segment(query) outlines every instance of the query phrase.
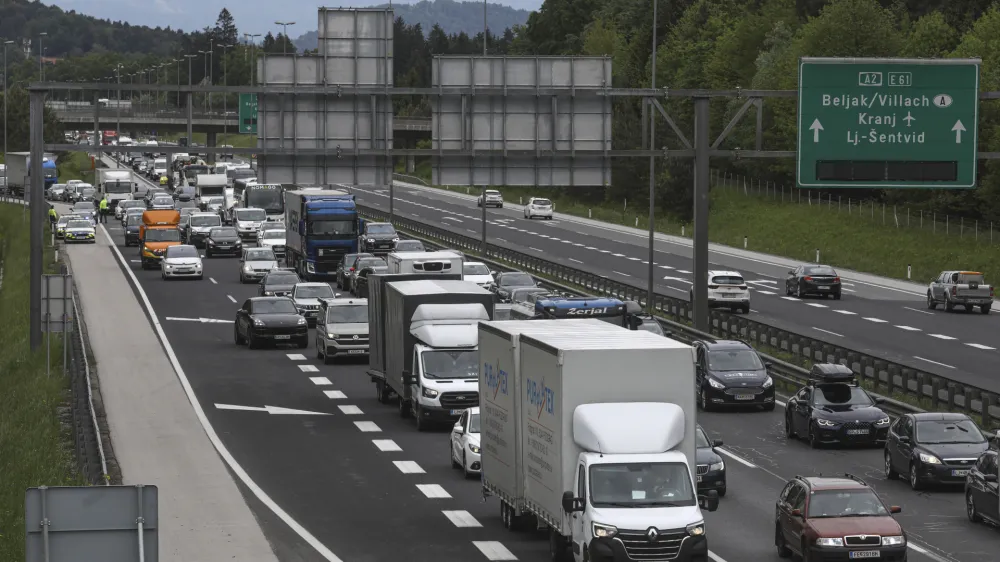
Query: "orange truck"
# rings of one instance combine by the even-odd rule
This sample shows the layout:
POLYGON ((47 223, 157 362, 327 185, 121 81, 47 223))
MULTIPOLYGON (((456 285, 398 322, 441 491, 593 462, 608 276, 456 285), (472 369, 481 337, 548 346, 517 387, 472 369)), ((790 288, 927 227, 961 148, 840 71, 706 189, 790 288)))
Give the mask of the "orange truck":
POLYGON ((139 232, 139 250, 142 268, 156 267, 164 257, 167 247, 182 244, 181 235, 178 227, 180 220, 180 212, 176 210, 147 210, 143 214, 139 232))

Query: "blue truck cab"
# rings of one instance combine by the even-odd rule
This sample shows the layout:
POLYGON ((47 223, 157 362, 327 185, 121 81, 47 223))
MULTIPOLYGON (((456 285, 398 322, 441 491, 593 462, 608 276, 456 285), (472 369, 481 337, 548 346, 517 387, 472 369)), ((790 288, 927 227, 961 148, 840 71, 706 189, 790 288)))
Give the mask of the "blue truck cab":
POLYGON ((51 158, 44 158, 42 165, 44 180, 44 186, 46 190, 58 182, 58 171, 55 159, 51 158))
POLYGON ((286 258, 287 266, 294 269, 303 280, 325 280, 335 278, 337 266, 345 254, 357 252, 358 243, 357 238, 363 221, 358 216, 354 195, 344 190, 321 188, 302 188, 284 191, 286 239, 286 258))
POLYGON ((618 299, 599 297, 571 297, 551 295, 535 300, 535 319, 591 318, 596 318, 619 326, 626 327, 627 308, 625 302, 618 299))

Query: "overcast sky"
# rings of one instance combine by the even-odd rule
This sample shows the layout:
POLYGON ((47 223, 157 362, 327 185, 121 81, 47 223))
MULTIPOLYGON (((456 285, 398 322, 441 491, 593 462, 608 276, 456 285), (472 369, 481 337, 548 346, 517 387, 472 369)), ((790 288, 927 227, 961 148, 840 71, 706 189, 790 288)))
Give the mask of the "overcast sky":
MULTIPOLYGON (((179 28, 189 32, 213 25, 222 8, 228 8, 233 15, 240 32, 263 33, 281 30, 273 22, 280 19, 297 22, 295 26, 290 26, 288 33, 293 39, 308 31, 316 30, 318 20, 317 7, 363 7, 387 3, 389 0, 358 0, 354 1, 336 0, 287 0, 281 3, 269 0, 75 0, 41 0, 45 3, 54 4, 65 10, 74 10, 80 13, 106 19, 126 21, 130 24, 179 28)), ((537 10, 543 0, 491 0, 490 4, 497 3, 521 9, 537 10)), ((411 4, 419 0, 393 0, 393 4, 411 4)))

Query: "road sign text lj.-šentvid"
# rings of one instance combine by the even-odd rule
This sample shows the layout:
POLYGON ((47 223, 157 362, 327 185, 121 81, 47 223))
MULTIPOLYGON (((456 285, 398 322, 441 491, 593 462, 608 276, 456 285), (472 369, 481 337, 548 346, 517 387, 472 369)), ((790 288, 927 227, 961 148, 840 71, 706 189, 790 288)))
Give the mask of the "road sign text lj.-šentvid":
POLYGON ((239 94, 239 132, 242 134, 257 134, 257 94, 239 94))
POLYGON ((978 105, 980 59, 846 59, 805 57, 800 60, 798 96, 797 186, 808 188, 939 188, 970 189, 976 186, 978 105))

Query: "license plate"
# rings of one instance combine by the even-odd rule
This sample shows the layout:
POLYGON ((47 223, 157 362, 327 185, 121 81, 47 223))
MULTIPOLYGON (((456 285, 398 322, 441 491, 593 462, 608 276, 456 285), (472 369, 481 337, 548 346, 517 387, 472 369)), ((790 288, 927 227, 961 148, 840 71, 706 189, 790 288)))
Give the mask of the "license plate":
POLYGON ((821 290, 829 290, 830 288, 830 286, 819 286, 818 288, 821 290))
POLYGON ((277 335, 276 334, 275 339, 283 340, 287 340, 292 336, 288 335, 277 335))
POLYGON ((697 475, 697 483, 701 483, 703 479, 702 475, 697 475))
POLYGON ((861 559, 876 558, 880 558, 880 551, 876 550, 867 550, 865 551, 852 551, 848 554, 850 559, 861 559))
POLYGON ((364 352, 364 350, 358 349, 351 349, 353 350, 348 350, 348 353, 351 354, 363 354, 364 352))
POLYGON ((846 430, 847 435, 867 435, 871 432, 867 429, 850 429, 846 430))
POLYGON ((952 476, 959 477, 964 477, 968 475, 970 471, 969 469, 959 469, 957 470, 952 470, 951 472, 952 476))
POLYGON ((752 394, 739 394, 735 396, 736 400, 753 400, 756 396, 752 394))
POLYGON ((459 416, 461 415, 463 411, 461 410, 451 410, 450 413, 450 415, 455 416, 459 416))

